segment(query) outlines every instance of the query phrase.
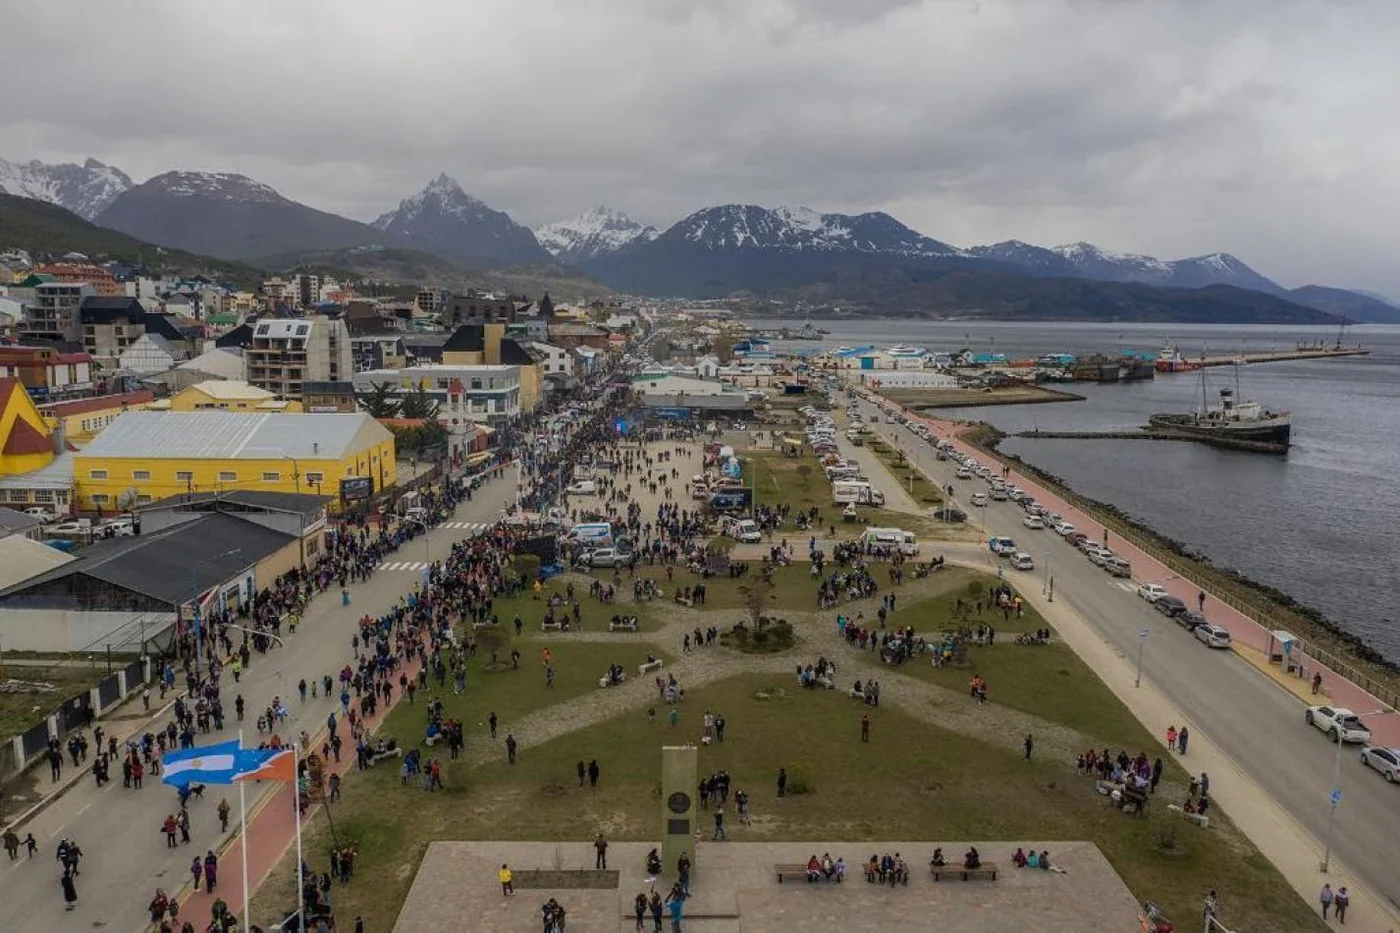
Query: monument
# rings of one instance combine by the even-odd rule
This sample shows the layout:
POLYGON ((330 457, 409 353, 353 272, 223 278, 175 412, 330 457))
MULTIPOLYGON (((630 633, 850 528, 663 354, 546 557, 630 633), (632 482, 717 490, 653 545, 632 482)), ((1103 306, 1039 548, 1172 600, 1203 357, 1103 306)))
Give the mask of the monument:
POLYGON ((696 795, 698 782, 698 749, 692 745, 663 747, 662 794, 662 856, 664 873, 669 876, 674 874, 677 862, 682 853, 687 854, 692 863, 692 874, 696 869, 696 795))

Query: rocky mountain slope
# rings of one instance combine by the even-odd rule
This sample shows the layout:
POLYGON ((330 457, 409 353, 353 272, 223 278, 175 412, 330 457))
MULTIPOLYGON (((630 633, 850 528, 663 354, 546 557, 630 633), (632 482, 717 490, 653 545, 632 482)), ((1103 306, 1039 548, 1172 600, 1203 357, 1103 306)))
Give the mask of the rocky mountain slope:
POLYGON ((538 242, 531 230, 516 223, 504 212, 497 211, 465 192, 457 182, 445 174, 441 174, 423 189, 374 221, 373 226, 403 244, 469 267, 479 268, 551 261, 551 256, 538 242))
POLYGON ((0 193, 39 200, 55 204, 87 220, 93 220, 119 195, 133 186, 132 179, 120 170, 90 158, 81 165, 72 163, 48 164, 35 160, 25 163, 18 163, 0 159, 0 193))
POLYGON ((573 218, 535 228, 534 233, 540 244, 560 262, 578 263, 612 254, 639 241, 646 242, 656 238, 660 232, 654 227, 640 224, 624 213, 600 205, 573 218))

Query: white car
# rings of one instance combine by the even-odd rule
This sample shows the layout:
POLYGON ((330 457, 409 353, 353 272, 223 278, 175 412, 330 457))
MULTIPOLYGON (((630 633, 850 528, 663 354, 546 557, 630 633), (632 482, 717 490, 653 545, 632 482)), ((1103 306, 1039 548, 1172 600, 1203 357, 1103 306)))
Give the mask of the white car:
POLYGON ((1045 528, 1045 524, 1040 516, 1032 514, 1028 514, 1023 520, 1023 525, 1030 529, 1040 530, 1045 528))
POLYGON ((1327 734, 1333 742, 1340 741, 1350 743, 1369 743, 1372 731, 1349 709, 1326 706, 1312 706, 1305 711, 1305 722, 1327 734))
POLYGON ((1017 552, 1010 557, 1011 566, 1017 570, 1028 571, 1034 570, 1035 566, 1032 556, 1025 552, 1017 552))
POLYGON ((970 501, 971 505, 978 507, 985 507, 988 503, 988 496, 984 493, 979 492, 971 494, 970 501))
POLYGON ((1215 623, 1206 622, 1198 625, 1193 629, 1194 636, 1209 648, 1218 649, 1229 649, 1231 645, 1231 636, 1227 629, 1215 623))
POLYGON ((56 517, 55 513, 47 508, 37 506, 27 508, 23 510, 23 514, 35 517, 45 523, 54 521, 56 517))
POLYGON ((957 479, 964 480, 969 480, 973 478, 973 472, 965 467, 961 467, 956 471, 955 476, 957 479))
POLYGON ((1160 584, 1152 582, 1144 582, 1138 588, 1138 595, 1151 604, 1163 596, 1168 595, 1165 587, 1160 584))
POLYGON ((1100 546, 1094 546, 1084 550, 1085 555, 1088 557, 1089 561, 1097 566, 1103 566, 1105 562, 1115 556, 1110 549, 1100 546))
POLYGON ((597 484, 591 480, 583 480, 572 484, 565 488, 565 492, 569 494, 578 495, 592 495, 597 493, 597 484))
POLYGON ((1052 524, 1053 530, 1062 536, 1068 536, 1074 533, 1076 530, 1072 523, 1062 520, 1052 524))
POLYGON ((1361 751, 1361 763, 1381 773, 1389 783, 1395 783, 1400 780, 1400 748, 1367 747, 1361 751))

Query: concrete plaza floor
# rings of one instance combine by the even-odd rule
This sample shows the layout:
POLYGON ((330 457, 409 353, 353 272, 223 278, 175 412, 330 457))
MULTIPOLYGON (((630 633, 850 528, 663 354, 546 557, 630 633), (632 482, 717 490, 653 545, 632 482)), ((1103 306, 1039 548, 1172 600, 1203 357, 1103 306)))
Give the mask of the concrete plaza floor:
MULTIPOLYGON (((1136 900, 1097 848, 1090 842, 1036 842, 1065 873, 1012 869, 1008 858, 1022 842, 942 842, 700 843, 684 920, 684 933, 789 933, 794 929, 908 931, 912 933, 1003 933, 1032 930, 1041 933, 1082 933, 1085 929, 1137 930, 1139 910, 1136 900), (994 881, 932 880, 927 863, 936 844, 958 861, 969 844, 976 845, 985 862, 996 862, 1001 870, 994 881), (799 863, 826 853, 847 860, 846 883, 809 885, 799 878, 777 883, 773 865, 799 863), (901 852, 912 868, 910 884, 895 888, 866 884, 861 867, 871 854, 901 852)), ((514 872, 594 869, 594 851, 591 843, 441 842, 430 844, 395 928, 395 933, 421 933, 465 929, 480 933, 533 933, 541 928, 540 907, 552 896, 566 909, 568 933, 631 933, 635 928, 632 905, 637 893, 649 893, 653 883, 642 870, 649 844, 613 843, 608 850, 608 866, 619 874, 618 887, 605 890, 518 889, 513 897, 502 896, 496 872, 506 862, 514 872)), ((670 875, 653 882, 663 898, 670 889, 670 875)))

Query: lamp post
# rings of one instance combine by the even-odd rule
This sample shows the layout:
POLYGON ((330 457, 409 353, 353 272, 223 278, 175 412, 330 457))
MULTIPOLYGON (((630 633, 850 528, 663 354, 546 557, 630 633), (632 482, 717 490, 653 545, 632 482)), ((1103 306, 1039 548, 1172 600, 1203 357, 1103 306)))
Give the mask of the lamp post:
POLYGON ((241 552, 241 548, 234 548, 196 562, 191 566, 193 597, 192 621, 195 631, 196 642, 195 661, 195 670, 198 671, 202 653, 202 631, 200 601, 201 593, 198 581, 199 568, 205 564, 241 552))
MULTIPOLYGON (((1329 809, 1323 862, 1320 867, 1323 873, 1330 871, 1330 863, 1336 810, 1342 799, 1340 784, 1342 749, 1344 742, 1344 733, 1339 723, 1334 729, 1336 740, 1336 750, 1332 790, 1329 797, 1329 809)), ((1359 714, 1359 716, 1373 716, 1387 714, 1390 710, 1382 708, 1359 714)))
POLYGON ((431 565, 429 533, 429 526, 425 520, 408 516, 404 516, 404 521, 417 524, 423 528, 424 532, 425 554, 425 563, 431 565))

